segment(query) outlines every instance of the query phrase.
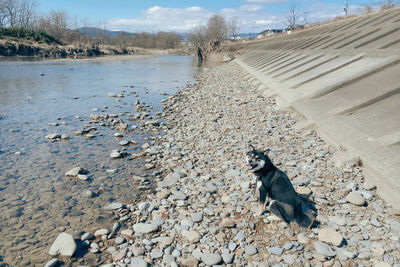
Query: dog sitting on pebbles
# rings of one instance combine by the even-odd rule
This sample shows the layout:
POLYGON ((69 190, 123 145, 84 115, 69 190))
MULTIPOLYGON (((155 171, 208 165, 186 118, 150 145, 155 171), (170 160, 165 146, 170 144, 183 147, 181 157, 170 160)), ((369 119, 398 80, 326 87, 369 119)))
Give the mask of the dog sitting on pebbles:
POLYGON ((249 170, 255 174, 256 178, 256 191, 258 195, 259 205, 259 216, 263 213, 267 205, 270 211, 287 223, 294 221, 300 226, 304 228, 311 228, 315 220, 315 213, 310 209, 303 210, 303 200, 295 191, 287 175, 276 167, 271 161, 267 155, 268 151, 257 150, 252 146, 250 146, 250 151, 245 155, 249 170))

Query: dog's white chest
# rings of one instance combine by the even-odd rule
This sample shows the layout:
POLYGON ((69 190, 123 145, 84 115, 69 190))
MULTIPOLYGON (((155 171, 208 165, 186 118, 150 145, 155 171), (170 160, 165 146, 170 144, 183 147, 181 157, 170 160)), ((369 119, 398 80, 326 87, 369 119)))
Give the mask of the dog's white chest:
POLYGON ((260 189, 262 185, 262 181, 258 180, 257 179, 256 186, 257 190, 259 190, 260 189))

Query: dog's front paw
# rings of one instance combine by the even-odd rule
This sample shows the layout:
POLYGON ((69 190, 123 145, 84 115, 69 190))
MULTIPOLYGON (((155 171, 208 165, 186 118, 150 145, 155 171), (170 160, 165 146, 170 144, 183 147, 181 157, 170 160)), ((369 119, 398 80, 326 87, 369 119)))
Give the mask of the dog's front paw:
POLYGON ((257 216, 261 216, 265 210, 264 204, 260 204, 256 213, 257 216))

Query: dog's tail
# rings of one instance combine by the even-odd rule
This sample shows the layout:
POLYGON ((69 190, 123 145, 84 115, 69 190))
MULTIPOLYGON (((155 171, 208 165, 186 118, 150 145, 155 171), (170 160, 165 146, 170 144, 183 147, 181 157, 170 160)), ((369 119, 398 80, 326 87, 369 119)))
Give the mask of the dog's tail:
POLYGON ((310 209, 306 209, 308 210, 303 211, 300 216, 296 217, 295 220, 298 225, 304 228, 311 228, 315 221, 316 217, 315 213, 310 209))

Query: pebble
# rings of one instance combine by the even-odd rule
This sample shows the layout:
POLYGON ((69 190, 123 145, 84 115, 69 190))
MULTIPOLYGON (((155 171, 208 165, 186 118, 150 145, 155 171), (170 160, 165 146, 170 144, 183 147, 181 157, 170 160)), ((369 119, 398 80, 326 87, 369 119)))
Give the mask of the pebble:
POLYGON ((94 193, 90 190, 84 190, 83 195, 88 198, 93 198, 94 197, 94 193))
POLYGON ((376 263, 374 266, 377 267, 389 267, 393 266, 389 263, 381 261, 381 262, 376 263))
POLYGON ((126 140, 123 140, 119 142, 119 145, 122 146, 126 146, 130 144, 130 141, 126 140))
POLYGON ((201 257, 201 260, 207 265, 212 266, 218 264, 222 261, 222 258, 220 254, 212 253, 203 253, 201 257))
POLYGON ((235 251, 235 250, 237 246, 237 244, 233 242, 230 242, 228 245, 228 247, 231 252, 235 251))
POLYGON ((332 250, 330 246, 329 245, 325 243, 320 241, 317 241, 313 244, 316 251, 318 253, 325 256, 332 257, 336 255, 336 252, 332 250))
POLYGON ((326 243, 331 244, 335 246, 339 246, 342 243, 343 239, 342 235, 333 229, 328 227, 326 227, 321 229, 320 228, 318 235, 318 240, 326 243))
POLYGON ((96 231, 95 230, 94 236, 98 237, 101 236, 109 234, 109 230, 105 228, 101 229, 100 229, 96 231))
POLYGON ((190 231, 184 230, 182 232, 182 236, 188 240, 190 244, 191 243, 195 243, 199 241, 201 237, 201 236, 198 232, 194 231, 190 231))
POLYGON ((268 252, 275 255, 281 255, 283 253, 283 249, 279 247, 275 246, 276 247, 267 247, 268 252))
POLYGON ((297 236, 297 241, 302 244, 308 244, 310 243, 310 239, 303 233, 299 233, 297 236))
POLYGON ((287 263, 290 266, 294 264, 295 263, 295 259, 294 255, 288 254, 287 255, 283 255, 282 258, 286 264, 287 263))
POLYGON ((257 249, 252 245, 249 245, 245 247, 245 253, 249 255, 253 255, 258 253, 257 249))
POLYGON ((68 257, 72 257, 75 252, 77 248, 77 246, 72 235, 63 232, 58 235, 56 239, 53 243, 49 250, 49 254, 52 256, 56 256, 59 255, 68 257))
POLYGON ((122 237, 116 237, 115 242, 118 246, 119 245, 125 242, 125 239, 122 237))
POLYGON ((365 200, 363 196, 360 193, 356 192, 352 191, 354 192, 350 192, 346 197, 346 200, 350 203, 355 204, 353 205, 363 206, 365 204, 365 200))
POLYGON ((112 203, 108 205, 103 208, 105 210, 117 210, 122 208, 123 206, 123 204, 119 202, 116 202, 112 203))
POLYGON ((53 140, 56 139, 61 138, 61 134, 57 134, 55 133, 53 134, 49 134, 44 137, 47 139, 53 140))
POLYGON ((118 132, 116 133, 114 133, 114 137, 118 137, 119 138, 123 137, 123 134, 118 132))
POLYGON ((193 222, 201 222, 203 219, 203 213, 199 212, 198 212, 194 214, 193 213, 192 218, 193 222))
POLYGON ((78 173, 77 178, 83 181, 87 181, 88 180, 88 176, 84 174, 79 174, 78 173))
POLYGON ((81 237, 81 241, 89 240, 94 238, 94 235, 89 232, 84 233, 81 237))
POLYGON ((58 263, 58 259, 54 258, 52 259, 45 264, 44 267, 55 267, 58 263))
POLYGON ((158 231, 159 227, 156 225, 144 223, 136 223, 138 224, 134 224, 133 227, 134 232, 145 234, 146 234, 158 231))
POLYGON ((119 158, 123 157, 123 153, 122 155, 121 151, 117 150, 113 150, 110 155, 111 158, 119 158))
POLYGON ((233 255, 229 254, 222 254, 221 257, 222 255, 223 262, 227 264, 231 264, 233 261, 233 257, 234 259, 233 255))
POLYGON ((131 266, 134 267, 147 267, 149 266, 148 261, 147 263, 144 259, 136 257, 134 258, 132 258, 131 262, 131 266))
POLYGON ((153 259, 157 259, 162 257, 164 253, 162 252, 164 251, 160 250, 155 249, 150 252, 150 257, 153 259))
POLYGON ((313 192, 308 188, 302 186, 298 186, 296 190, 296 191, 298 194, 309 195, 313 192))
POLYGON ((72 169, 65 173, 67 174, 65 174, 66 176, 75 177, 79 175, 77 174, 81 174, 83 175, 87 173, 88 172, 84 169, 80 167, 76 167, 72 169))

